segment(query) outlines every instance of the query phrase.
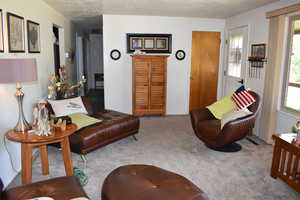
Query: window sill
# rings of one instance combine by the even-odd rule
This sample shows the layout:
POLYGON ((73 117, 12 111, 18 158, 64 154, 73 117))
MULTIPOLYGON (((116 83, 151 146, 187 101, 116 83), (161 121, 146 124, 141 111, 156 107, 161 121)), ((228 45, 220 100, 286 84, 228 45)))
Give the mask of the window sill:
POLYGON ((300 112, 299 112, 295 110, 284 107, 282 107, 279 111, 279 113, 283 114, 296 119, 297 120, 299 120, 300 116, 300 112))

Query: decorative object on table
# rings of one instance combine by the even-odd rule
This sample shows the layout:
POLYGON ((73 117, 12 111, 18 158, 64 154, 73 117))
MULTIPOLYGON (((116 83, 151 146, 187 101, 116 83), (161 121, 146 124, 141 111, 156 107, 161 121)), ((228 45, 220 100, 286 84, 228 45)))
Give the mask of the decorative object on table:
POLYGON ((8 40, 9 48, 9 52, 16 53, 20 52, 25 52, 25 37, 24 18, 20 16, 11 13, 7 13, 8 34, 8 40))
POLYGON ((55 100, 65 99, 68 98, 75 97, 78 92, 77 90, 83 87, 87 80, 86 79, 83 75, 82 78, 78 83, 73 85, 68 83, 67 80, 60 80, 59 77, 53 74, 52 73, 50 81, 50 85, 48 87, 48 99, 55 100))
POLYGON ((53 119, 50 121, 51 129, 55 131, 65 131, 67 126, 67 122, 66 120, 62 120, 62 118, 59 118, 57 122, 54 122, 54 119, 53 119))
POLYGON ((299 141, 300 141, 300 121, 298 121, 292 128, 292 132, 297 134, 297 136, 296 140, 299 141))
POLYGON ((4 52, 4 46, 3 31, 3 13, 1 8, 0 11, 0 52, 4 52))
POLYGON ((260 79, 261 73, 262 68, 263 70, 264 65, 266 62, 266 44, 255 44, 251 45, 251 55, 248 59, 249 63, 249 67, 248 71, 249 77, 253 78, 260 79))
POLYGON ((36 59, 34 58, 25 58, 21 59, 17 58, 13 58, 11 59, 0 59, 0 83, 16 83, 16 88, 17 90, 15 94, 18 103, 19 111, 19 116, 17 124, 14 129, 16 131, 23 132, 27 130, 30 130, 31 128, 30 124, 26 121, 23 111, 23 103, 24 93, 22 92, 22 88, 21 83, 24 82, 29 82, 36 81, 37 79, 37 70, 36 59))
POLYGON ((27 21, 27 30, 28 48, 28 52, 31 53, 40 53, 40 25, 38 23, 28 20, 27 21))
POLYGON ((73 123, 72 120, 72 118, 68 116, 62 116, 60 117, 53 117, 50 119, 55 121, 53 122, 56 123, 61 119, 61 120, 65 120, 67 125, 69 125, 73 123))
POLYGON ((148 53, 172 53, 172 34, 146 34, 128 33, 127 36, 127 53, 132 53, 136 51, 134 50, 139 50, 148 53))
POLYGON ((33 129, 34 129, 36 134, 40 136, 50 136, 51 134, 51 127, 49 121, 49 114, 48 110, 46 106, 47 102, 44 100, 39 100, 37 104, 34 106, 33 111, 33 120, 34 118, 33 125, 33 129))
POLYGON ((182 50, 178 50, 175 55, 177 60, 184 60, 186 55, 184 51, 182 50))
POLYGON ((119 60, 121 58, 121 54, 119 50, 115 49, 111 51, 110 55, 111 59, 115 60, 119 60))
POLYGON ((73 173, 74 175, 79 181, 81 185, 82 186, 83 186, 87 185, 88 181, 88 176, 78 167, 74 167, 73 169, 73 173))

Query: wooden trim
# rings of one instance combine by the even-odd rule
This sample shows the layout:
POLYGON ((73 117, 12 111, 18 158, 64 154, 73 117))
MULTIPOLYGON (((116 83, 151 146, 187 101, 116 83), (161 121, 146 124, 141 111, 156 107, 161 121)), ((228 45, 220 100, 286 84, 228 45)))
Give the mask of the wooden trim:
POLYGON ((294 87, 300 88, 300 84, 298 83, 290 83, 287 85, 294 87))
POLYGON ((269 20, 269 18, 276 17, 282 15, 288 14, 293 12, 300 11, 300 3, 296 4, 286 7, 274 10, 266 13, 266 16, 269 20))
POLYGON ((142 58, 160 58, 165 57, 166 58, 170 56, 168 55, 129 55, 132 57, 144 59, 142 58))

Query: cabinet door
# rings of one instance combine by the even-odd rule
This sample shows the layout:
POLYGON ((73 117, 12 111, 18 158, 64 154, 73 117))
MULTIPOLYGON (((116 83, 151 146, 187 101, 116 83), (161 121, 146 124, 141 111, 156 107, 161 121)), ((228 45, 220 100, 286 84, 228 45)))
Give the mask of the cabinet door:
POLYGON ((151 71, 150 90, 150 109, 154 111, 156 110, 163 111, 164 111, 165 105, 165 82, 166 84, 165 75, 165 60, 162 58, 155 58, 151 60, 151 71))
POLYGON ((134 72, 133 74, 135 79, 134 82, 134 89, 135 91, 133 92, 134 96, 133 95, 135 105, 134 106, 134 113, 137 113, 139 109, 140 110, 148 110, 149 108, 149 80, 149 65, 150 65, 148 60, 144 59, 135 59, 134 62, 134 72))

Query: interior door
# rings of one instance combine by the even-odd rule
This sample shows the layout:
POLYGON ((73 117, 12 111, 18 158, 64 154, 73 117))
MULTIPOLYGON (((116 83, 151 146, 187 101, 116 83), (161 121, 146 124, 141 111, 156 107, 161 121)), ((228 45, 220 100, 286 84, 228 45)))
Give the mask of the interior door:
POLYGON ((134 62, 134 72, 133 72, 135 80, 134 81, 134 88, 135 92, 133 92, 134 96, 133 95, 134 103, 133 108, 135 108, 134 110, 135 114, 140 114, 135 112, 138 111, 136 110, 143 112, 143 113, 148 111, 150 106, 149 91, 150 86, 149 81, 150 67, 150 61, 146 59, 135 59, 134 62))
MULTIPOLYGON (((81 79, 84 74, 84 68, 83 51, 83 38, 79 36, 76 36, 76 59, 77 75, 77 81, 81 80, 81 79)), ((84 92, 83 90, 79 90, 80 94, 78 95, 84 96, 84 92)))
POLYGON ((244 84, 246 68, 247 64, 247 57, 248 35, 248 27, 244 27, 235 29, 229 31, 227 41, 227 56, 226 63, 227 63, 225 72, 224 73, 224 82, 223 95, 227 95, 233 92, 239 87, 244 84))
POLYGON ((192 36, 192 60, 190 88, 190 110, 202 108, 211 104, 216 101, 217 97, 217 92, 218 76, 219 66, 220 48, 221 36, 220 32, 207 32, 193 31, 192 36))

